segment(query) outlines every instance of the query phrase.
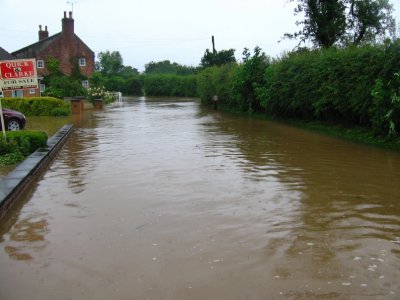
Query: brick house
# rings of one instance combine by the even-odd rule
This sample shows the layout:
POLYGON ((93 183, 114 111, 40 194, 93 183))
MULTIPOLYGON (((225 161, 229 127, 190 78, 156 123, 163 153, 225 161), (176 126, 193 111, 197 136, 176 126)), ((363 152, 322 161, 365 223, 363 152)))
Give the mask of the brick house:
MULTIPOLYGON (((82 81, 82 85, 87 88, 89 84, 88 79, 95 69, 95 53, 74 33, 74 20, 70 11, 67 17, 66 11, 62 20, 62 31, 54 35, 50 36, 46 25, 44 31, 40 24, 38 33, 39 41, 21 49, 11 53, 15 59, 36 58, 38 78, 42 78, 49 74, 47 63, 50 58, 56 59, 59 63, 60 71, 67 76, 71 75, 74 67, 78 67, 81 73, 86 79, 82 81)), ((5 97, 24 97, 39 96, 41 91, 44 91, 45 87, 42 83, 39 89, 8 91, 3 92, 5 97)))

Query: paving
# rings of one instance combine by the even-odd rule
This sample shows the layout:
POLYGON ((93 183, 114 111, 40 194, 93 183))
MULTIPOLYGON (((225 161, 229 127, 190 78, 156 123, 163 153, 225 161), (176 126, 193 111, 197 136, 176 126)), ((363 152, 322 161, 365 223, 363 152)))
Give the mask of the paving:
POLYGON ((4 217, 7 212, 18 199, 21 194, 28 188, 30 183, 41 173, 48 164, 49 161, 55 156, 66 140, 68 136, 72 133, 73 125, 64 125, 58 132, 48 139, 46 146, 40 148, 32 154, 23 162, 16 167, 13 171, 0 181, 0 220, 4 217))

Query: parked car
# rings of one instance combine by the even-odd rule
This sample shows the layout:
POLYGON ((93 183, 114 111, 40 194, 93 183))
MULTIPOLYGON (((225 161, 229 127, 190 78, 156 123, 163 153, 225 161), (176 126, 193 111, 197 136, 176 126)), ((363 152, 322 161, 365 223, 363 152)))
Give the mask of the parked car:
MULTIPOLYGON (((21 113, 17 111, 11 109, 3 108, 4 123, 5 123, 6 130, 13 131, 21 130, 25 128, 26 122, 26 117, 21 113)), ((1 121, 0 123, 0 130, 2 130, 1 121)))

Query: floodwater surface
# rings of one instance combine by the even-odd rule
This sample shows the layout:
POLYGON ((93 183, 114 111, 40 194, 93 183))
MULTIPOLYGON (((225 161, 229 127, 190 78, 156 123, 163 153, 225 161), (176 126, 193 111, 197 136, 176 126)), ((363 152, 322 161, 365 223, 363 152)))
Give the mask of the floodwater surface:
POLYGON ((201 108, 197 101, 155 100, 140 98, 96 112, 90 119, 79 125, 51 165, 0 227, 0 299, 14 300, 27 299, 182 299, 199 300, 230 299, 400 299, 400 154, 357 144, 266 121, 243 118, 201 108))

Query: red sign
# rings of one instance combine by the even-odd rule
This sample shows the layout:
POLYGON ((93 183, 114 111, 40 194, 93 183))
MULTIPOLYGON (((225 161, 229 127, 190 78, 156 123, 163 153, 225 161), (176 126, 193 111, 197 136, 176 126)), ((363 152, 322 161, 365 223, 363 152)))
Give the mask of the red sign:
POLYGON ((38 88, 38 84, 36 67, 36 63, 35 59, 21 59, 17 60, 0 61, 0 87, 3 91, 6 90, 27 89, 34 88, 38 88))

